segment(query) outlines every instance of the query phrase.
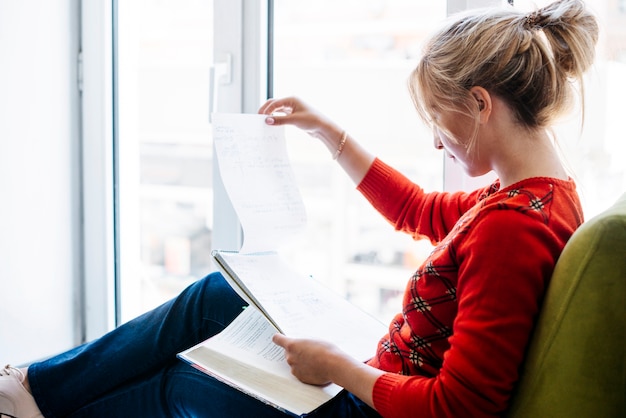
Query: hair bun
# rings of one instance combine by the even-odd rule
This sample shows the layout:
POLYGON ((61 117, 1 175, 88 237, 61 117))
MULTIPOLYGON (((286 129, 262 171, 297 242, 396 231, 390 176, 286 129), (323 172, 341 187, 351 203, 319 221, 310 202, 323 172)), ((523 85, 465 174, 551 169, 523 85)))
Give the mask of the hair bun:
POLYGON ((535 10, 526 15, 523 25, 525 29, 530 30, 537 30, 542 28, 542 25, 540 24, 540 20, 542 17, 539 10, 535 10))

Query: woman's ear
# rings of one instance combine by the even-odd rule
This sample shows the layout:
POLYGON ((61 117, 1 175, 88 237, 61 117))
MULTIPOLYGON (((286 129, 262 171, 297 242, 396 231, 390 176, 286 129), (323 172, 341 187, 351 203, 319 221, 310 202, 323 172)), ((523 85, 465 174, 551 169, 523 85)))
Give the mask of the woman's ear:
POLYGON ((492 111, 492 101, 491 96, 488 91, 484 88, 479 86, 475 86, 470 89, 470 93, 471 93, 476 102, 477 107, 479 111, 479 123, 485 123, 488 121, 492 111))

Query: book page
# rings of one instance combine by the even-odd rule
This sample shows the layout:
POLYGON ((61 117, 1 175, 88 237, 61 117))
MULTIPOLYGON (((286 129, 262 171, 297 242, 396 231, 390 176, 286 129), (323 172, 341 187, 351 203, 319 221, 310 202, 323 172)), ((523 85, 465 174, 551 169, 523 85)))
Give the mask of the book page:
POLYGON ((286 362, 283 349, 272 342, 272 336, 278 332, 267 320, 263 314, 253 307, 248 307, 223 331, 201 344, 202 346, 214 349, 218 352, 221 348, 228 347, 228 352, 232 357, 244 359, 249 358, 254 359, 256 367, 274 372, 282 370, 282 374, 289 375, 290 369, 286 362))
POLYGON ((276 250, 283 246, 289 239, 304 230, 306 223, 306 214, 303 202, 288 158, 285 141, 284 127, 267 125, 264 121, 266 116, 254 114, 218 114, 213 114, 213 137, 220 173, 229 197, 242 225, 244 239, 240 253, 251 253, 276 250))
POLYGON ((366 361, 375 355, 377 344, 387 331, 387 327, 374 318, 309 276, 299 273, 287 264, 279 254, 275 253, 241 255, 236 253, 218 252, 214 255, 219 264, 226 264, 231 273, 231 277, 254 301, 285 335, 293 337, 321 339, 331 342, 350 355, 361 361, 366 361))
MULTIPOLYGON (((265 125, 265 115, 215 114, 213 120, 215 148, 222 180, 241 223, 244 235, 244 244, 238 253, 214 251, 213 255, 229 283, 251 305, 245 310, 259 314, 252 318, 245 312, 221 334, 208 340, 186 354, 196 365, 245 392, 274 404, 296 401, 314 387, 319 395, 319 388, 301 383, 291 373, 290 369, 271 341, 271 336, 278 330, 288 336, 296 338, 308 338, 329 341, 357 360, 366 361, 375 355, 378 341, 388 330, 383 324, 310 277, 296 272, 278 254, 280 248, 298 233, 304 230, 306 219, 304 207, 287 154, 284 128, 265 125), (272 387, 282 388, 278 393, 270 392, 272 387)), ((323 388, 324 395, 337 394, 335 384, 323 388)), ((303 397, 310 400, 318 398, 309 394, 303 397)))
POLYGON ((179 355, 184 360, 190 363, 195 367, 244 392, 276 407, 298 414, 309 412, 329 400, 342 390, 338 385, 315 386, 302 383, 293 376, 284 356, 284 350, 271 341, 272 336, 277 332, 259 311, 252 307, 248 307, 222 332, 179 355))

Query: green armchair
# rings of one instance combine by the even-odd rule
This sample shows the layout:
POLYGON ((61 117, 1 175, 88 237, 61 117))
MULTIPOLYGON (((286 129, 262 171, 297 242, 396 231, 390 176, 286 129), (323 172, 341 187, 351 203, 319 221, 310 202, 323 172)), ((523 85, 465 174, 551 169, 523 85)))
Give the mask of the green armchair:
POLYGON ((551 417, 560 418, 583 418, 626 417, 626 193, 611 208, 584 223, 575 233, 567 244, 556 266, 521 374, 521 378, 507 418, 551 417))

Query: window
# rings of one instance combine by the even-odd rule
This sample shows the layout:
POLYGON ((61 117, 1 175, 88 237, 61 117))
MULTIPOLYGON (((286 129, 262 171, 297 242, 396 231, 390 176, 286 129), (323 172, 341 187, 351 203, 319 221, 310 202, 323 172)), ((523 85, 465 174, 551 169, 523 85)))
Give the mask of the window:
MULTIPOLYGON (((166 1, 146 0, 131 4, 120 2, 118 11, 119 39, 118 79, 120 239, 122 321, 128 319, 177 294, 183 287, 207 273, 212 269, 209 258, 213 235, 213 203, 212 176, 212 159, 208 102, 210 68, 213 64, 213 4, 209 1, 166 1)), ((354 135, 408 173, 425 180, 432 189, 441 188, 442 158, 432 147, 412 108, 406 87, 406 78, 416 59, 422 38, 445 14, 445 6, 420 5, 410 1, 353 2, 274 1, 274 95, 296 93, 331 113, 343 108, 351 109, 336 116, 354 135), (378 107, 376 121, 362 99, 365 93, 378 107)), ((290 150, 306 202, 309 218, 309 234, 288 254, 295 264, 330 283, 376 314, 385 315, 385 300, 396 298, 410 272, 425 255, 429 247, 392 232, 382 219, 368 206, 319 144, 298 137, 301 133, 290 131, 290 150), (370 283, 366 293, 353 285, 356 279, 370 283), (397 276, 397 281, 381 287, 380 280, 397 276)), ((262 101, 262 97, 245 110, 253 113, 262 101)))
POLYGON ((229 250, 237 242, 238 226, 234 214, 229 212, 227 198, 214 177, 210 116, 213 107, 221 112, 240 112, 248 110, 249 103, 257 107, 265 87, 264 68, 251 61, 261 61, 267 38, 267 10, 261 3, 237 0, 144 0, 140 2, 118 2, 117 96, 116 107, 118 126, 118 246, 119 278, 118 322, 124 322, 176 295, 186 286, 212 271, 210 250, 216 243, 229 250), (213 228, 214 212, 220 217, 220 228, 213 228), (244 67, 242 56, 245 47, 247 56, 244 67))
MULTIPOLYGON (((217 107, 218 111, 255 112, 263 100, 266 67, 257 65, 264 60, 266 31, 263 2, 216 0, 148 0, 119 4, 119 84, 120 248, 122 272, 122 316, 125 320, 175 295, 185 286, 213 269, 208 256, 219 234, 237 237, 237 221, 213 226, 215 213, 229 208, 220 189, 215 187, 209 114, 210 91, 228 100, 244 97, 242 103, 217 107), (230 62, 232 82, 211 89, 209 73, 215 62, 230 62), (219 37, 243 46, 243 57, 215 47, 219 37), (258 32, 246 35, 251 21, 258 26, 258 32), (245 9, 254 3, 256 10, 245 9)), ((342 1, 320 0, 273 0, 273 43, 271 60, 273 97, 298 95, 342 125, 367 148, 429 190, 468 188, 477 185, 446 166, 442 155, 432 147, 432 135, 415 115, 405 81, 419 57, 422 40, 443 20, 448 10, 458 10, 457 1, 422 3, 409 0, 342 1)), ((322 145, 296 129, 287 129, 289 149, 308 212, 309 230, 286 254, 294 264, 346 294, 353 301, 384 320, 395 311, 407 278, 430 250, 430 244, 395 233, 368 204, 322 145)), ((622 21, 614 17, 619 6, 607 0, 588 0, 601 18, 603 31, 600 44, 598 62, 587 83, 585 130, 572 123, 558 127, 560 144, 578 182, 587 218, 610 205, 625 186, 626 177, 619 111, 625 95, 622 21)), ((485 5, 487 0, 470 2, 471 7, 485 5)), ((515 1, 515 7, 526 7, 521 1, 515 1)))
MULTIPOLYGON (((432 147, 432 135, 418 118, 408 93, 406 81, 419 56, 422 41, 446 15, 446 2, 384 1, 308 1, 276 0, 274 20, 274 97, 297 95, 335 120, 370 150, 429 190, 440 190, 443 185, 443 156, 432 147)), ((397 311, 406 281, 432 248, 427 241, 415 242, 403 234, 396 233, 356 190, 354 185, 331 157, 326 148, 308 135, 294 129, 287 131, 289 151, 301 188, 308 214, 308 231, 299 244, 290 246, 290 256, 294 264, 324 281, 373 314, 384 320, 397 311)))
POLYGON ((185 286, 211 270, 210 256, 213 198, 212 181, 212 147, 209 118, 209 75, 213 60, 213 2, 208 0, 143 0, 139 2, 118 2, 118 138, 120 255, 121 269, 121 320, 125 321, 171 297, 185 286))

